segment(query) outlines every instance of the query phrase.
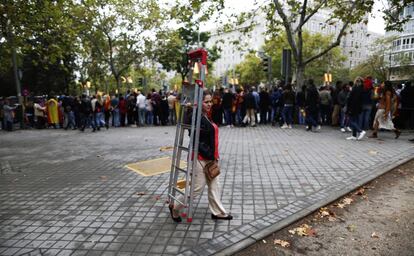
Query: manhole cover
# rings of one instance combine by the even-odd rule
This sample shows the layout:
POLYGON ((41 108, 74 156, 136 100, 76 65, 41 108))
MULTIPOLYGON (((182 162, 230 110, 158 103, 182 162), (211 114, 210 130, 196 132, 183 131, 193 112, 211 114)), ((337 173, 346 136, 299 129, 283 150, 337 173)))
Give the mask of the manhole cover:
MULTIPOLYGON (((127 164, 126 167, 127 168, 143 176, 151 176, 158 175, 163 173, 170 172, 171 168, 171 163, 172 159, 169 157, 162 157, 164 158, 160 158, 142 161, 135 163, 127 164)), ((180 165, 181 169, 186 167, 186 162, 181 160, 180 165)))

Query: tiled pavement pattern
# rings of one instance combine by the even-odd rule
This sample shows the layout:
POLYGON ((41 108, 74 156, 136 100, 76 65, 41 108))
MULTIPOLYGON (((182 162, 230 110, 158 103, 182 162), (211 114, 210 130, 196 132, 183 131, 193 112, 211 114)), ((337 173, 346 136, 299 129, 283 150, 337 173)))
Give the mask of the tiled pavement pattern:
POLYGON ((309 210, 311 206, 332 197, 336 192, 355 188, 362 180, 379 175, 379 171, 395 163, 414 157, 414 146, 407 141, 407 134, 395 141, 390 133, 380 133, 383 140, 345 141, 347 135, 326 127, 320 133, 309 133, 300 128, 285 130, 268 126, 259 126, 255 128, 221 128, 220 135, 222 201, 224 205, 236 218, 231 221, 214 221, 210 219, 206 191, 195 203, 195 215, 192 223, 173 224, 165 203, 169 173, 151 177, 143 177, 123 167, 127 163, 169 155, 171 151, 161 152, 158 148, 173 144, 175 131, 174 127, 161 127, 112 129, 95 133, 88 132, 53 130, 31 130, 0 134, 0 255, 176 255, 206 255, 216 253, 242 240, 254 239, 262 231, 274 224, 288 219, 292 214, 309 210))

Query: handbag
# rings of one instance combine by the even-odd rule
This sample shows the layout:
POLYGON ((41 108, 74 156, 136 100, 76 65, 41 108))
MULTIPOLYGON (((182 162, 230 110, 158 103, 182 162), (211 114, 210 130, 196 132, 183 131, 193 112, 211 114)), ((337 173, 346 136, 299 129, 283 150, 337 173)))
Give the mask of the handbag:
POLYGON ((212 180, 220 174, 220 168, 218 164, 218 161, 214 160, 213 160, 206 163, 203 169, 207 179, 210 181, 212 180))

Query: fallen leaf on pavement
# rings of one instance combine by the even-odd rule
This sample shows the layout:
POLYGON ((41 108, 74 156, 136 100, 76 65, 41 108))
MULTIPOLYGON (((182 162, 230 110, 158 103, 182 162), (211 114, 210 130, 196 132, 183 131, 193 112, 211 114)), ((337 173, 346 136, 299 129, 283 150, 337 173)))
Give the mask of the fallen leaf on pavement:
POLYGON ((353 201, 353 199, 349 198, 345 198, 341 201, 346 205, 348 205, 352 203, 353 201))
POLYGON ((343 208, 345 207, 345 204, 339 203, 338 202, 335 206, 342 209, 343 208))
POLYGON ((144 192, 137 192, 136 194, 140 196, 143 195, 147 194, 144 192))
POLYGON ((160 196, 158 195, 154 197, 155 200, 159 200, 160 198, 160 196))
POLYGON ((365 193, 365 189, 364 188, 360 188, 355 194, 357 195, 361 195, 360 196, 364 194, 365 193))
POLYGON ((371 235, 372 238, 379 238, 379 237, 374 231, 371 235))
POLYGON ((102 156, 101 155, 97 155, 98 158, 102 156))
POLYGON ((107 181, 108 180, 107 176, 100 176, 100 179, 103 181, 107 181))
POLYGON ((373 156, 378 154, 378 151, 372 150, 371 149, 368 153, 373 156))
POLYGON ((353 232, 356 230, 356 226, 352 224, 347 226, 348 231, 353 232))
POLYGON ((291 230, 289 230, 289 233, 294 234, 296 234, 300 236, 316 236, 316 231, 309 226, 310 225, 304 224, 299 227, 295 228, 291 230))
POLYGON ((266 240, 262 240, 263 243, 267 243, 266 240))
POLYGON ((160 148, 160 151, 166 151, 174 149, 173 148, 173 146, 164 146, 160 148))
POLYGON ((326 208, 324 207, 319 210, 322 217, 327 216, 331 215, 330 214, 329 210, 326 208))
POLYGON ((275 241, 274 239, 274 244, 277 244, 285 248, 289 247, 290 245, 290 243, 286 241, 278 239, 276 239, 275 241))

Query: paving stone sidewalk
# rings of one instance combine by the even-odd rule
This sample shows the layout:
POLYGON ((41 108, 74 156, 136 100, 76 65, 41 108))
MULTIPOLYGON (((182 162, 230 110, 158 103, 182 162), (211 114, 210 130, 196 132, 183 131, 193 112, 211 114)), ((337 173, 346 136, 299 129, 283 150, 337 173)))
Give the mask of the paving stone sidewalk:
POLYGON ((31 130, 0 134, 0 255, 202 255, 230 253, 255 241, 275 229, 309 213, 314 209, 374 178, 396 165, 414 157, 414 146, 405 134, 395 141, 391 133, 380 133, 381 140, 367 139, 358 142, 344 140, 350 134, 343 134, 335 129, 324 128, 318 133, 307 132, 300 128, 284 130, 270 126, 260 126, 253 128, 220 128, 220 150, 222 173, 220 177, 223 205, 236 217, 231 221, 214 221, 210 219, 206 191, 195 202, 194 222, 177 224, 172 222, 165 202, 169 177, 168 173, 150 177, 143 177, 125 168, 126 164, 142 160, 171 155, 171 151, 159 151, 160 147, 173 145, 175 131, 174 127, 155 127, 111 129, 95 133, 57 130, 31 130))

